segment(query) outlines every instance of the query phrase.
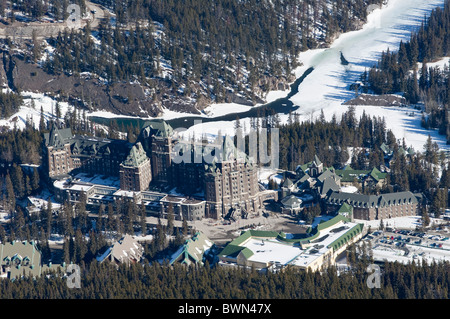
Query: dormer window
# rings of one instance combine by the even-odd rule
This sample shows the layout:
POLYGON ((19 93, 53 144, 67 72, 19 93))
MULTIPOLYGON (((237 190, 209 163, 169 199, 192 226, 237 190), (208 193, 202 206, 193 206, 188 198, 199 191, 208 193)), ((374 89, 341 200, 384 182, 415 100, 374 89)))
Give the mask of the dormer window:
POLYGON ((22 263, 24 266, 28 266, 30 263, 30 259, 27 255, 23 260, 22 263))
POLYGON ((16 254, 12 259, 12 261, 13 265, 18 266, 20 266, 21 262, 22 262, 22 260, 21 256, 16 254))

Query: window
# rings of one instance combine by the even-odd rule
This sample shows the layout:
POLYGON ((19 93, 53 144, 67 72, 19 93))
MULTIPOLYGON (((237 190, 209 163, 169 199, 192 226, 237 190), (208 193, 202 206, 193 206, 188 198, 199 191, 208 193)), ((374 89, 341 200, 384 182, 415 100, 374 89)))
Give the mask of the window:
POLYGON ((23 260, 22 264, 25 266, 28 266, 30 264, 30 260, 28 256, 26 256, 23 260))

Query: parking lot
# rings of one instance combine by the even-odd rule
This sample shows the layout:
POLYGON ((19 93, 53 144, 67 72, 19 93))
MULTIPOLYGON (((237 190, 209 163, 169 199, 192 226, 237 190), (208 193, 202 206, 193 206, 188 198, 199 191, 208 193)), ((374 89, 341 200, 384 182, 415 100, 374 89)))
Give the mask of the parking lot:
POLYGON ((444 260, 450 261, 450 240, 446 233, 439 233, 435 232, 431 233, 420 232, 408 230, 399 230, 388 232, 376 231, 366 236, 365 241, 371 243, 373 256, 375 261, 395 261, 407 263, 413 261, 422 261, 430 262, 433 260, 437 261, 444 260))

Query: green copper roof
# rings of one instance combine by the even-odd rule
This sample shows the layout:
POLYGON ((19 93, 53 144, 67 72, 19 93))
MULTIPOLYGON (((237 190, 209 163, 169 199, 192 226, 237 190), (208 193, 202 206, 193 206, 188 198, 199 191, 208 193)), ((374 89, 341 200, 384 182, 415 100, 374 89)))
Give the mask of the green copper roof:
POLYGON ((377 168, 373 168, 369 175, 377 181, 382 180, 380 179, 385 179, 387 175, 387 173, 383 173, 378 170, 377 168))
MULTIPOLYGON (((248 239, 252 237, 267 238, 276 238, 280 233, 273 231, 263 231, 253 230, 249 230, 242 233, 239 237, 235 239, 230 243, 221 251, 219 255, 222 256, 236 257, 245 247, 239 246, 242 244, 248 239)), ((248 252, 244 252, 244 256, 249 253, 248 252)))
POLYGON ((350 205, 346 203, 343 203, 341 207, 338 211, 338 213, 348 213, 352 214, 353 210, 353 207, 350 205))
POLYGON ((60 129, 59 129, 55 126, 53 126, 49 133, 45 133, 44 135, 45 145, 50 146, 58 148, 64 147, 64 146, 72 137, 72 132, 70 128, 60 129))
POLYGON ((142 146, 141 142, 137 142, 131 149, 127 158, 121 163, 125 166, 132 167, 137 167, 141 165, 143 163, 148 160, 148 158, 145 151, 142 146))
POLYGON ((202 264, 203 254, 214 245, 202 232, 198 232, 190 239, 186 240, 185 244, 173 255, 170 264, 172 264, 177 261, 187 264, 191 264, 193 262, 202 264))
POLYGON ((169 137, 173 135, 173 128, 166 121, 159 119, 155 119, 144 122, 143 126, 143 130, 150 128, 153 132, 151 133, 156 136, 165 137, 169 137))
POLYGON ((255 254, 254 253, 254 252, 248 248, 246 247, 245 247, 240 251, 240 255, 241 254, 247 259, 248 259, 255 254))

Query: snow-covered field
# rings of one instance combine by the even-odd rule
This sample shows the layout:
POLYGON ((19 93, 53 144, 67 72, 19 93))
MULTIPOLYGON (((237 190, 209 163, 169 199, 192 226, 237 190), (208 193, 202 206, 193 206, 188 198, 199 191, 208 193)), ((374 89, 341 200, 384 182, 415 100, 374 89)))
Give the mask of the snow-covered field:
MULTIPOLYGON (((298 112, 305 119, 318 116, 322 108, 328 120, 335 113, 339 119, 341 113, 348 109, 342 103, 353 98, 355 93, 348 89, 351 84, 359 80, 360 74, 374 65, 378 60, 383 50, 397 50, 401 40, 407 41, 412 31, 416 30, 426 16, 435 8, 443 5, 444 1, 440 0, 410 0, 406 1, 398 0, 390 0, 386 6, 373 12, 369 15, 368 22, 361 30, 344 34, 339 37, 329 49, 319 50, 300 55, 300 59, 304 61, 305 67, 314 66, 314 70, 302 84, 299 88, 299 92, 291 100, 296 104, 301 106, 298 112), (345 66, 340 64, 340 55, 341 51, 351 65, 345 66)), ((420 126, 420 120, 421 114, 416 111, 414 116, 410 116, 411 110, 401 108, 366 106, 356 106, 357 115, 361 115, 363 111, 371 115, 385 117, 387 125, 399 139, 405 138, 406 144, 421 152, 429 133, 442 149, 446 147, 445 138, 433 132, 423 130, 420 126)))
MULTIPOLYGON (((422 225, 421 220, 422 216, 407 216, 403 217, 399 217, 383 220, 384 227, 390 227, 394 229, 399 229, 414 230, 422 225)), ((381 220, 374 220, 370 221, 362 220, 355 220, 356 222, 361 223, 365 225, 365 227, 369 227, 373 230, 379 229, 380 224, 381 220)), ((430 225, 435 224, 433 225, 438 225, 446 222, 442 219, 430 218, 430 225)))
MULTIPOLYGON (((55 112, 56 114, 56 101, 50 97, 40 93, 26 92, 21 92, 24 99, 24 102, 19 111, 13 115, 6 119, 0 120, 0 127, 8 127, 12 128, 15 126, 19 129, 25 128, 27 121, 33 123, 34 127, 38 128, 41 114, 41 106, 43 112, 44 120, 47 121, 51 119, 56 119, 55 112)), ((61 116, 60 120, 62 120, 66 113, 74 111, 72 106, 65 102, 59 102, 60 112, 61 110, 61 116)))

